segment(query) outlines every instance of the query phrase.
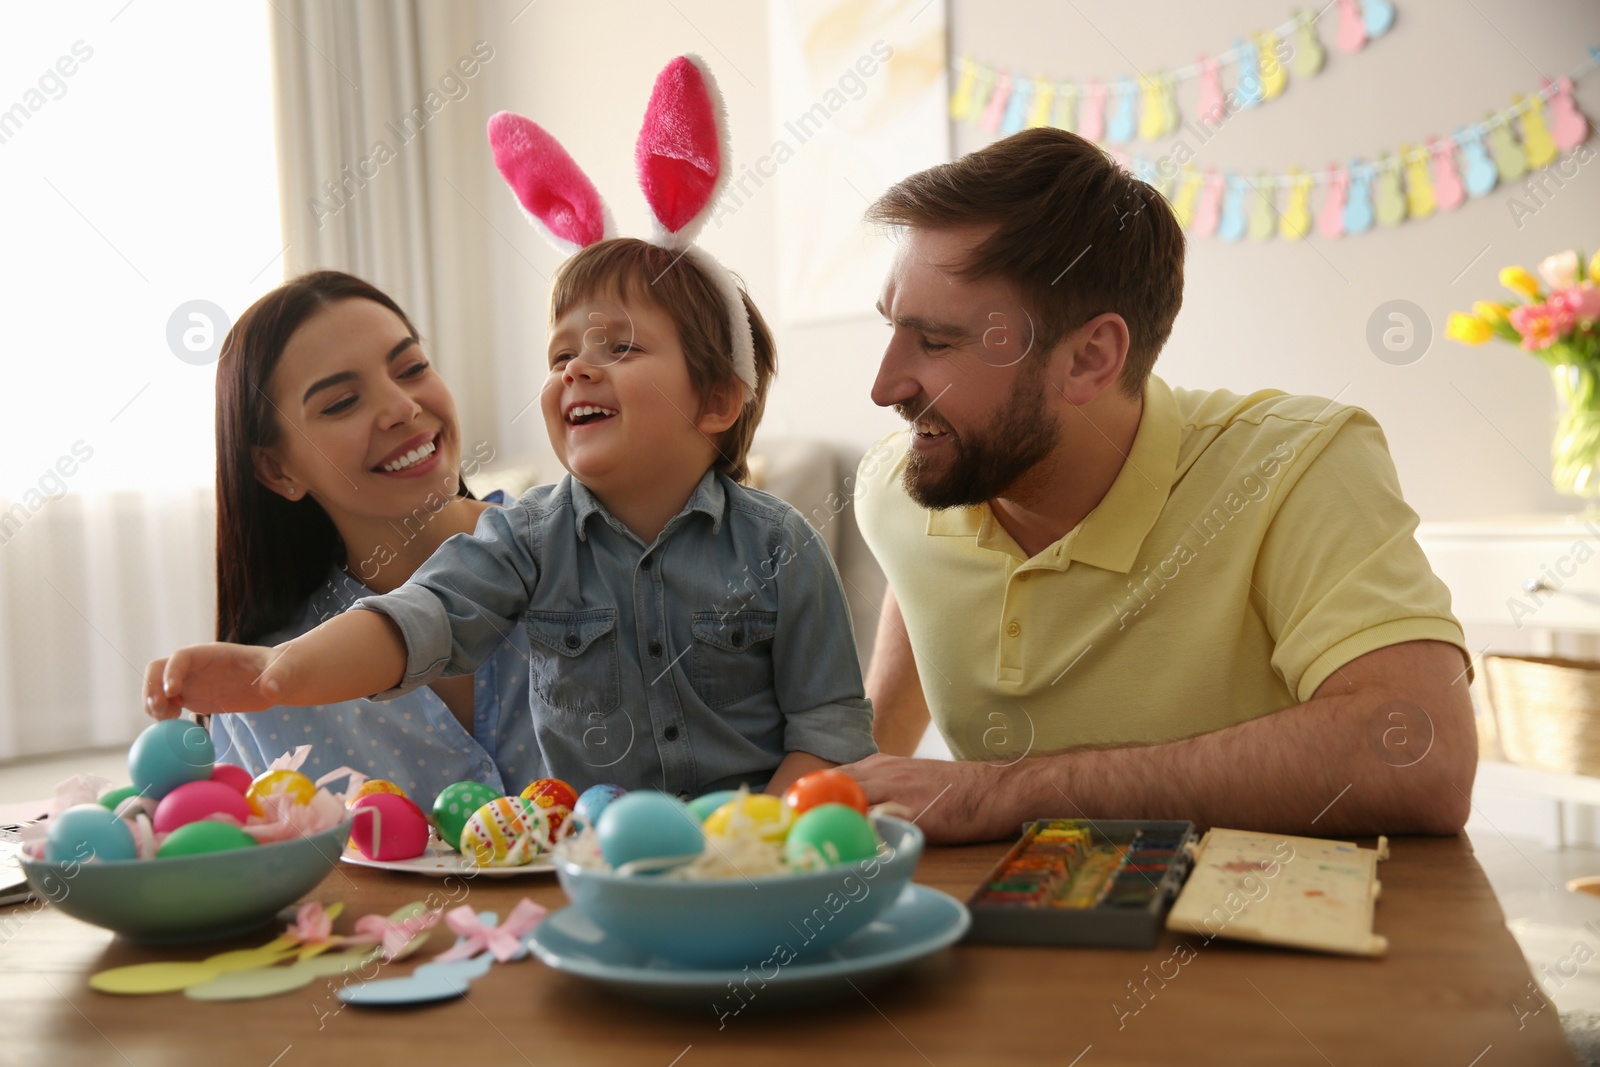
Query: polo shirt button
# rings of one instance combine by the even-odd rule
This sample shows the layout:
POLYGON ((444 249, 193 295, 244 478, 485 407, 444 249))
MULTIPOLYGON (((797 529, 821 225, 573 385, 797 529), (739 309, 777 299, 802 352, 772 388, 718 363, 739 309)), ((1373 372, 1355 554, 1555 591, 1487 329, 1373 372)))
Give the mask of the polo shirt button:
POLYGON ((1014 638, 1020 635, 1022 629, 1020 622, 1014 619, 1008 624, 1007 631, 1008 635, 1014 638))
POLYGON ((660 658, 663 652, 662 645, 657 641, 651 641, 648 646, 649 655, 655 658, 660 658))
POLYGON ((669 742, 674 742, 678 736, 678 727, 674 724, 670 724, 663 730, 663 738, 669 742))
POLYGON ((572 648, 578 647, 579 643, 578 635, 574 632, 569 632, 565 638, 565 643, 567 647, 572 648))

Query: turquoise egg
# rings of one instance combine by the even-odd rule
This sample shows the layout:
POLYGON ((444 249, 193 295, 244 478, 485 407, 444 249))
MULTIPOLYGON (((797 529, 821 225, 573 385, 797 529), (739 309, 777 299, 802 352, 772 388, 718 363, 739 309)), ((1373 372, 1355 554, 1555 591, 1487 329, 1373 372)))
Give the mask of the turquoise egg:
POLYGON ((736 791, 728 790, 723 790, 703 795, 687 803, 689 810, 694 814, 697 821, 703 823, 710 814, 729 801, 735 799, 738 795, 736 791))
POLYGON ((877 834, 866 817, 851 807, 838 803, 826 803, 810 809, 799 817, 790 830, 784 846, 785 859, 792 866, 806 866, 813 855, 822 857, 828 867, 837 866, 868 858, 876 853, 879 844, 877 834))
POLYGON ((71 861, 84 862, 95 859, 110 861, 132 860, 137 858, 136 844, 128 825, 98 803, 74 805, 49 821, 46 842, 46 859, 58 863, 71 861))
POLYGON ((599 784, 586 789, 577 799, 573 809, 573 819, 576 826, 583 827, 591 827, 595 825, 599 817, 610 804, 629 792, 619 785, 609 784, 599 784))
POLYGON ((153 723, 138 736, 129 750, 129 769, 133 785, 154 801, 158 801, 178 785, 209 779, 215 760, 215 750, 208 732, 195 722, 176 718, 153 723))
POLYGON ((602 854, 612 867, 643 859, 696 856, 704 849, 704 836, 699 824, 687 805, 672 796, 653 790, 632 792, 613 801, 602 811, 595 828, 602 854))

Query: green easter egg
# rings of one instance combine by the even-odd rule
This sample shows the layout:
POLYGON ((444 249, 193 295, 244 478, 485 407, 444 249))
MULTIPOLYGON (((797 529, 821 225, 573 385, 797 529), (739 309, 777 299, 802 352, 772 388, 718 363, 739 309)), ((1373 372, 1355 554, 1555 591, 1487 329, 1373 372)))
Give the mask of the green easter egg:
POLYGON ((139 794, 139 788, 133 785, 129 785, 110 791, 98 798, 98 803, 110 810, 114 811, 119 804, 128 798, 139 794))
POLYGON ((813 855, 820 856, 828 866, 838 866, 868 858, 876 852, 879 842, 876 832, 867 818, 853 808, 839 803, 827 803, 808 810, 796 820, 787 837, 784 848, 786 861, 792 866, 806 866, 814 862, 813 855))
POLYGON ((459 851, 461 835, 466 823, 478 809, 501 796, 489 786, 475 781, 465 781, 452 784, 439 793, 433 805, 432 812, 434 823, 442 840, 453 849, 459 851))
POLYGON ((202 819, 182 826, 168 835, 157 851, 158 858, 170 858, 233 850, 257 845, 256 840, 240 828, 224 822, 202 819))

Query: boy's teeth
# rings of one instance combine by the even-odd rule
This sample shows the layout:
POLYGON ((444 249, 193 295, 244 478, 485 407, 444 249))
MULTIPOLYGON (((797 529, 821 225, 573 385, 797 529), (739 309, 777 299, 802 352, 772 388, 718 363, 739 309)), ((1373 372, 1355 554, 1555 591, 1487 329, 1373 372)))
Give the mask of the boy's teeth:
POLYGON ((569 422, 591 415, 616 415, 616 410, 593 406, 580 406, 572 409, 568 412, 567 418, 569 422))
POLYGON ((429 441, 401 457, 382 467, 385 472, 396 472, 405 469, 430 456, 437 450, 434 441, 429 441))

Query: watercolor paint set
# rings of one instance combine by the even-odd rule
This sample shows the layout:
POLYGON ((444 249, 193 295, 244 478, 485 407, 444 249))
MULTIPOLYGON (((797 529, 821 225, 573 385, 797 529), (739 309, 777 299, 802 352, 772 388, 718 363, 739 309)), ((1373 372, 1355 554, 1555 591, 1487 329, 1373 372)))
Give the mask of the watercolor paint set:
POLYGON ((1045 819, 1025 824, 1020 840, 993 869, 967 903, 973 921, 968 941, 981 942, 1145 948, 1156 946, 1167 912, 1187 877, 1196 830, 1192 822, 1181 820, 1119 820, 1045 819))

